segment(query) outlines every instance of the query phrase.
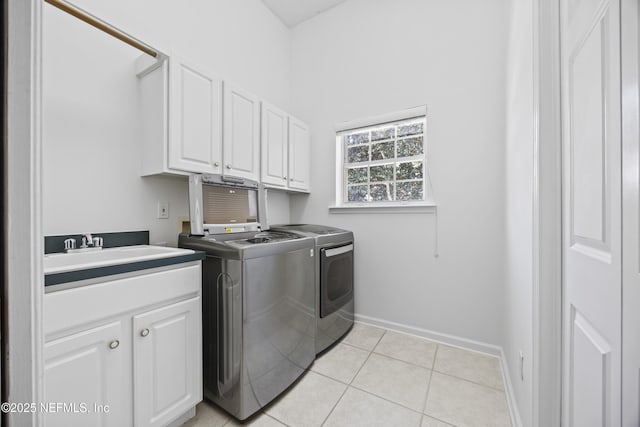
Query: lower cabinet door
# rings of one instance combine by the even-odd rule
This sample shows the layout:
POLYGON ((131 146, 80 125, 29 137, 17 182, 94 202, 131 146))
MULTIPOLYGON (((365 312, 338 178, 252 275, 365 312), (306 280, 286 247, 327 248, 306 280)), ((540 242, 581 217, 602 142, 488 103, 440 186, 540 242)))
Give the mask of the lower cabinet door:
POLYGON ((130 365, 131 348, 128 337, 125 337, 123 323, 119 320, 101 326, 47 342, 44 347, 44 401, 38 410, 44 412, 44 425, 48 427, 125 426, 132 426, 131 408, 130 365))
POLYGON ((197 297, 134 316, 133 320, 134 364, 134 418, 136 427, 151 426, 163 426, 183 414, 202 400, 201 298, 197 297))

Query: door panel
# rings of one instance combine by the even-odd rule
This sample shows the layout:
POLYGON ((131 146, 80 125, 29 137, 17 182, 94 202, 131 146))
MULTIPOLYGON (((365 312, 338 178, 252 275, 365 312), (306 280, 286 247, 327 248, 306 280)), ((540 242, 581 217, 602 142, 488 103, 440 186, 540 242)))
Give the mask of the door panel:
POLYGON ((600 246, 599 243, 604 243, 604 224, 606 205, 604 198, 604 152, 605 142, 603 132, 604 127, 603 72, 601 65, 603 58, 603 24, 601 20, 588 35, 586 41, 579 46, 570 60, 570 68, 571 124, 571 158, 573 163, 571 180, 573 240, 591 246, 600 246))
POLYGON ((106 426, 123 427, 132 425, 130 408, 131 394, 130 386, 126 379, 130 372, 130 367, 127 363, 130 350, 120 320, 105 325, 48 342, 44 346, 44 402, 74 405, 66 408, 57 408, 44 414, 46 427, 63 427, 106 426), (116 341, 119 345, 113 349, 109 346, 116 341))
POLYGON ((291 117, 289 121, 289 187, 302 190, 309 190, 310 184, 310 149, 310 132, 308 126, 299 120, 291 117))
POLYGON ((285 112, 263 101, 262 106, 261 146, 262 152, 262 182, 283 187, 287 185, 288 121, 288 117, 285 112))
POLYGON ((173 55, 170 60, 170 114, 169 167, 191 172, 210 173, 221 173, 222 149, 222 81, 200 66, 195 66, 180 57, 173 55))
POLYGON ((259 181, 260 129, 260 103, 256 97, 244 91, 225 82, 224 97, 224 138, 223 153, 225 166, 223 174, 259 181))
POLYGON ((201 316, 201 299, 198 297, 135 316, 133 320, 134 355, 134 394, 135 398, 134 413, 136 426, 159 426, 187 411, 202 399, 201 338, 200 332, 201 316))
POLYGON ((601 425, 600 421, 606 426, 607 396, 611 381, 611 374, 609 366, 611 357, 611 348, 605 338, 601 336, 593 326, 580 313, 573 309, 572 336, 573 337, 572 362, 573 376, 572 374, 571 392, 574 404, 579 403, 579 407, 572 408, 571 412, 573 416, 573 426, 601 425))
POLYGON ((563 196, 564 200, 563 229, 563 341, 564 350, 563 373, 563 424, 567 426, 619 426, 621 417, 621 255, 621 231, 620 36, 619 0, 563 0, 561 28, 562 47, 563 135, 563 196))

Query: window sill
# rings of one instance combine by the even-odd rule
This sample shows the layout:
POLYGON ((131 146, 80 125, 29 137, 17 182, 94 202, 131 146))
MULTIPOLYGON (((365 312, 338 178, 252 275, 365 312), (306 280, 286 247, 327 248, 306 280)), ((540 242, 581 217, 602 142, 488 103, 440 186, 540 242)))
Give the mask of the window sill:
POLYGON ((393 214, 404 213, 435 213, 437 209, 437 205, 431 201, 419 204, 409 204, 387 205, 365 205, 361 204, 357 205, 349 205, 329 206, 329 213, 347 214, 354 213, 389 213, 393 214))

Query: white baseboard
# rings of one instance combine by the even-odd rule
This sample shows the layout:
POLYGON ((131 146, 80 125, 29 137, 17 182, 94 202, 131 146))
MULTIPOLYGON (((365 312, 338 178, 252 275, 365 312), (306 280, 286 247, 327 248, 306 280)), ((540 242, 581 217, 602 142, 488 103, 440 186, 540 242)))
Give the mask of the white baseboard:
POLYGON ((516 403, 512 385, 504 353, 502 347, 494 345, 425 329, 358 314, 354 314, 356 322, 380 327, 386 329, 413 335, 451 346, 487 354, 496 357, 500 360, 501 369, 505 386, 505 392, 512 421, 514 427, 522 427, 522 423, 516 403))
POLYGON ((522 422, 516 402, 512 384, 506 359, 503 349, 501 347, 500 351, 501 371, 502 369, 503 378, 505 386, 505 390, 509 408, 512 421, 514 427, 522 427, 522 422))

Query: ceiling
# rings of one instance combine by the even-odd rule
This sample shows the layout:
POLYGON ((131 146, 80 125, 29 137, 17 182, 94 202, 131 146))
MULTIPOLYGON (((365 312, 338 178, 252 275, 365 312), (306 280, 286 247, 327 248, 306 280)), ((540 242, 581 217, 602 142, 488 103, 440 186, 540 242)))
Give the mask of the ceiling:
POLYGON ((262 0, 269 9, 284 22, 287 27, 291 28, 302 22, 331 8, 347 0, 262 0))

